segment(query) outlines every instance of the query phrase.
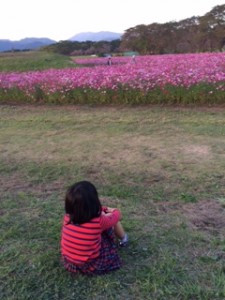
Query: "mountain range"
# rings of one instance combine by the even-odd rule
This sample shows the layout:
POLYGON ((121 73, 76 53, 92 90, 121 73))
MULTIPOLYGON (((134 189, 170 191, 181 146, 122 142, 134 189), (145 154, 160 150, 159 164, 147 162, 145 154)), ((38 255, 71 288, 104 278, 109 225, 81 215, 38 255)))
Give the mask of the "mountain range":
POLYGON ((56 43, 56 41, 46 38, 25 38, 18 41, 13 41, 5 39, 0 39, 0 52, 15 50, 20 50, 37 49, 41 47, 46 46, 51 44, 56 43))
MULTIPOLYGON (((48 45, 57 43, 58 42, 47 38, 25 38, 18 41, 13 41, 6 39, 0 39, 0 52, 15 50, 31 50, 38 49, 44 46, 48 46, 48 45)), ((117 33, 106 31, 102 31, 100 32, 85 32, 77 34, 70 38, 69 41, 76 41, 80 42, 87 41, 87 40, 95 42, 104 40, 105 41, 110 41, 118 39, 120 39, 122 35, 121 33, 117 33)))

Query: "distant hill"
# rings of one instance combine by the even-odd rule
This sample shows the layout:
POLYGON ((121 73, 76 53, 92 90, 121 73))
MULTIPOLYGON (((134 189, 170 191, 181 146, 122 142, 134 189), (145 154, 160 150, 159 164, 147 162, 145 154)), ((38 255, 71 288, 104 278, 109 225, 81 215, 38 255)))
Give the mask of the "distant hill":
POLYGON ((28 50, 26 49, 32 50, 41 48, 41 47, 56 43, 56 41, 46 38, 25 38, 18 41, 13 41, 5 39, 0 39, 0 52, 14 50, 28 50))
POLYGON ((80 42, 91 41, 95 42, 102 41, 110 41, 114 40, 121 39, 122 34, 120 33, 111 32, 107 31, 103 31, 99 32, 86 32, 80 33, 75 35, 68 40, 72 41, 76 41, 80 42))

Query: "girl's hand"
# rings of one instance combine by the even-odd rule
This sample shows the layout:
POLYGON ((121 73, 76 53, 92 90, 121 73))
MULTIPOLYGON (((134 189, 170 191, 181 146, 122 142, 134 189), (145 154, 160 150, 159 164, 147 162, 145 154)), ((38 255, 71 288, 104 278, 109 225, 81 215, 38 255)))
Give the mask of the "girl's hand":
POLYGON ((111 213, 117 208, 112 208, 108 207, 107 206, 106 213, 111 213))

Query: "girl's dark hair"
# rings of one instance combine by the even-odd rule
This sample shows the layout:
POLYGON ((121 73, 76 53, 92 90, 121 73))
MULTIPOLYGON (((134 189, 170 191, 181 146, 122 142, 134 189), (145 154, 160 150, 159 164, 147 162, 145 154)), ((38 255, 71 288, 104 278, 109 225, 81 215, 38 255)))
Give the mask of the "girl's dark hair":
POLYGON ((94 185, 87 181, 81 181, 76 183, 69 187, 66 193, 65 200, 65 211, 70 217, 70 223, 77 224, 83 224, 100 215, 102 208, 98 195, 97 191, 94 185))

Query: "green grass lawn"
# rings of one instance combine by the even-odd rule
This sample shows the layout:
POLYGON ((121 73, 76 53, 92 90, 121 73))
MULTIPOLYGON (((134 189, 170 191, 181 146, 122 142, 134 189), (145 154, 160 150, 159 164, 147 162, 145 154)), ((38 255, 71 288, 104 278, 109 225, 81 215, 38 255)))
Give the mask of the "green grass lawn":
POLYGON ((43 70, 52 68, 54 69, 58 69, 70 67, 71 68, 75 66, 75 64, 70 57, 62 55, 40 51, 30 51, 26 52, 16 52, 0 53, 0 72, 14 72, 43 70))
POLYGON ((0 110, 0 196, 0 228, 1 250, 0 254, 1 282, 0 298, 6 300, 47 299, 125 299, 182 300, 189 299, 210 300, 225 299, 225 171, 225 110, 213 108, 120 107, 59 106, 13 106, 1 105, 0 110), (129 248, 119 250, 124 263, 121 269, 108 275, 97 277, 74 276, 65 271, 60 263, 60 233, 64 207, 63 200, 66 188, 76 181, 85 179, 93 182, 98 190, 103 204, 121 208, 123 215, 122 222, 130 238, 129 248))

